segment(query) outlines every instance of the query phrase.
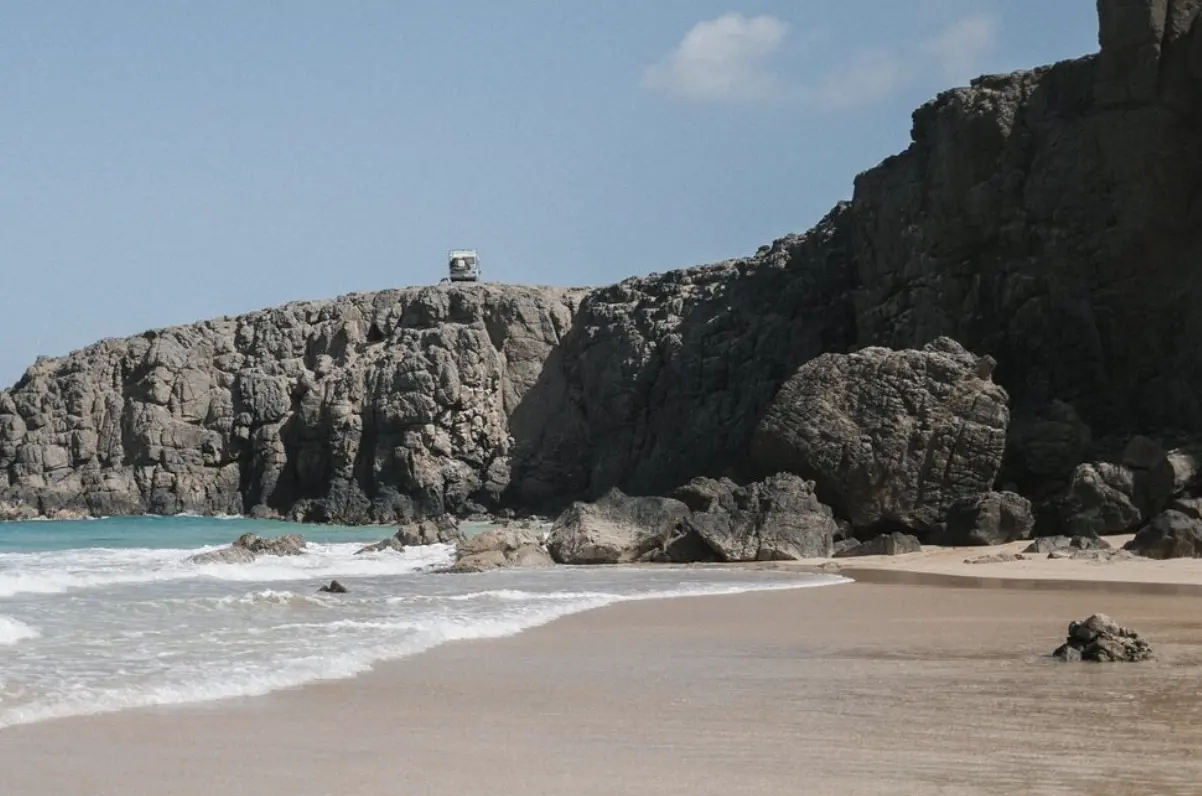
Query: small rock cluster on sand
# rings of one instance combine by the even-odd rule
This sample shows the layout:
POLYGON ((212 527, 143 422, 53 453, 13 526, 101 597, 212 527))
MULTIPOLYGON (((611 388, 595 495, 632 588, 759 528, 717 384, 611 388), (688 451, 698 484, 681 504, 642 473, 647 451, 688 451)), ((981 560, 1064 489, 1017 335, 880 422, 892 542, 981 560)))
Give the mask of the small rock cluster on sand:
POLYGON ((1095 614, 1081 622, 1069 623, 1067 641, 1053 652, 1053 656, 1060 660, 1069 662, 1082 661, 1105 662, 1134 662, 1146 660, 1152 657, 1151 646, 1136 631, 1121 626, 1105 614, 1095 614))

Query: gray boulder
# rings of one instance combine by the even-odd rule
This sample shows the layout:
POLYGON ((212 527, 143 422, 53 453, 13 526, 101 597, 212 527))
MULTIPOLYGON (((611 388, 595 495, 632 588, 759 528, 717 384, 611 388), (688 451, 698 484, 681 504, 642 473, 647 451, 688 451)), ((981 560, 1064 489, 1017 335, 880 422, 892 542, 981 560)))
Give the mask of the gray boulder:
POLYGON ((560 515, 553 524, 548 542, 548 549, 554 561, 564 564, 608 564, 629 563, 664 556, 687 535, 681 526, 689 513, 689 507, 679 500, 660 497, 631 497, 614 488, 595 503, 577 502, 560 515))
POLYGON ((922 546, 918 539, 913 536, 898 532, 892 532, 881 535, 838 553, 835 557, 893 556, 922 552, 922 546))
POLYGON ((1030 501, 1019 495, 1009 492, 991 492, 960 499, 949 507, 946 517, 946 529, 940 536, 941 543, 950 546, 977 546, 1000 545, 1028 538, 1035 522, 1030 501))
POLYGON ((1103 462, 1079 465, 1073 475, 1067 494, 1062 504, 1064 531, 1071 536, 1096 536, 1126 533, 1135 529, 1144 521, 1144 515, 1136 504, 1135 474, 1130 468, 1117 464, 1103 462))
POLYGON ((1004 451, 1009 412, 1007 392, 991 380, 983 363, 950 338, 941 338, 918 350, 865 349, 853 354, 825 354, 804 365, 784 384, 756 431, 750 450, 755 467, 762 472, 791 472, 816 480, 818 496, 860 531, 888 525, 904 527, 924 536, 940 531, 948 508, 958 500, 989 491, 998 473, 1004 451))
POLYGON ((434 544, 451 544, 461 540, 463 536, 458 524, 453 517, 444 515, 436 520, 429 519, 407 525, 398 530, 395 537, 403 547, 412 546, 422 546, 434 544))
POLYGON ((460 542, 457 547, 456 560, 449 571, 458 573, 479 572, 500 568, 536 568, 553 566, 554 562, 543 544, 541 535, 533 530, 517 527, 507 527, 490 530, 460 542))
POLYGON ((1179 511, 1170 509, 1157 516, 1130 541, 1123 548, 1145 558, 1159 559, 1184 558, 1202 558, 1202 520, 1179 511))
POLYGON ((1052 653, 1055 658, 1069 662, 1084 661, 1099 662, 1137 662, 1152 658, 1152 649, 1148 642, 1132 629, 1121 626, 1105 614, 1094 614, 1082 622, 1070 622, 1066 642, 1052 653))
POLYGON ((1111 545, 1102 538, 1089 536, 1051 536, 1035 539, 1029 546, 1024 549, 1023 553, 1040 554, 1048 554, 1059 551, 1096 550, 1111 550, 1111 545))
POLYGON ((814 493, 814 483, 790 474, 779 474, 741 488, 729 480, 697 479, 672 495, 695 509, 684 522, 686 529, 692 531, 724 561, 738 562, 831 557, 833 553, 833 537, 839 530, 830 508, 820 503, 814 493))

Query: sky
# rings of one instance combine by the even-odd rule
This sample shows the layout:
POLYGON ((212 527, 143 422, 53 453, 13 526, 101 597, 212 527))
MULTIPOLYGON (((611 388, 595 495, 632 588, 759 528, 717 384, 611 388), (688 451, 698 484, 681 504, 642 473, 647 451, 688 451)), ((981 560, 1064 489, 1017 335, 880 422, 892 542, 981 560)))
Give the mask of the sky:
POLYGON ((450 248, 477 247, 487 281, 586 286, 746 255, 783 234, 807 230, 838 200, 850 198, 854 176, 908 145, 912 110, 937 93, 984 73, 1004 72, 1082 55, 1097 50, 1095 0, 718 0, 208 0, 202 3, 177 0, 0 0, 0 385, 13 383, 38 355, 62 355, 96 340, 304 299, 438 282, 450 248))

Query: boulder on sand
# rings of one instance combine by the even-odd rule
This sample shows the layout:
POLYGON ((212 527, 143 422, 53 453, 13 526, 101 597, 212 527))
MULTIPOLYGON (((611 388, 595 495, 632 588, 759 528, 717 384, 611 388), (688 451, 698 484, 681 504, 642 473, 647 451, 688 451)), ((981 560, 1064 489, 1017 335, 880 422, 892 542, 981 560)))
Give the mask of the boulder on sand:
POLYGON ((835 557, 893 556, 921 552, 922 546, 916 537, 898 532, 890 532, 853 546, 848 546, 836 553, 835 557))
POLYGON ((683 521, 689 514, 689 506, 678 500, 661 497, 631 497, 615 488, 594 503, 576 502, 559 516, 552 527, 547 547, 552 559, 561 564, 608 564, 629 563, 671 554, 672 549, 685 535, 681 528, 683 521))
POLYGON ((692 531, 724 561, 739 562, 825 558, 833 554, 834 537, 840 531, 830 508, 819 502, 814 492, 814 483, 792 474, 782 473, 745 486, 738 486, 728 479, 719 480, 699 478, 671 494, 694 509, 685 522, 685 528, 692 531))
POLYGON ((996 546, 1028 538, 1035 523, 1030 501, 1019 495, 1009 492, 989 492, 959 499, 949 508, 946 517, 946 528, 939 538, 942 544, 950 546, 996 546))
POLYGON ((806 363, 782 386, 753 435, 750 452, 753 465, 761 473, 791 472, 816 481, 818 496, 862 533, 881 528, 902 528, 921 537, 941 531, 947 509, 959 499, 990 491, 1001 466, 1009 420, 1008 393, 991 379, 991 359, 975 357, 950 338, 939 338, 919 350, 894 350, 872 346, 851 354, 825 354, 806 363))
POLYGON ((1142 557, 1162 560, 1174 558, 1202 558, 1202 520, 1176 509, 1170 509, 1158 515, 1131 540, 1123 548, 1142 557))
POLYGON ((1105 614, 1095 614, 1081 622, 1070 622, 1066 642, 1053 652, 1053 656, 1061 661, 1134 662, 1146 660, 1153 656, 1149 643, 1133 630, 1121 626, 1105 614))

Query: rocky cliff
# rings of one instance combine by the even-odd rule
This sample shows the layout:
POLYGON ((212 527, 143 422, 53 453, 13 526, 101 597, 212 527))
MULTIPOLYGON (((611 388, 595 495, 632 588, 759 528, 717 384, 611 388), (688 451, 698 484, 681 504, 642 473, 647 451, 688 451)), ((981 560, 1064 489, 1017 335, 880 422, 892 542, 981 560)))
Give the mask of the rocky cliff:
POLYGON ((910 148, 856 178, 854 194, 805 235, 785 237, 746 259, 631 280, 590 292, 491 285, 428 287, 305 303, 112 341, 35 365, 0 400, 0 496, 9 513, 270 512, 305 520, 377 521, 510 506, 539 507, 620 487, 633 494, 662 493, 697 476, 740 475, 752 435, 784 381, 815 356, 873 345, 916 349, 944 335, 998 361, 993 378, 1010 393, 1012 451, 1002 478, 1025 489, 1069 478, 1093 441, 1136 430, 1192 433, 1202 429, 1201 295, 1193 269, 1202 248, 1202 23, 1196 22, 1202 0, 1099 0, 1099 54, 1013 75, 987 77, 941 95, 915 112, 910 148))

